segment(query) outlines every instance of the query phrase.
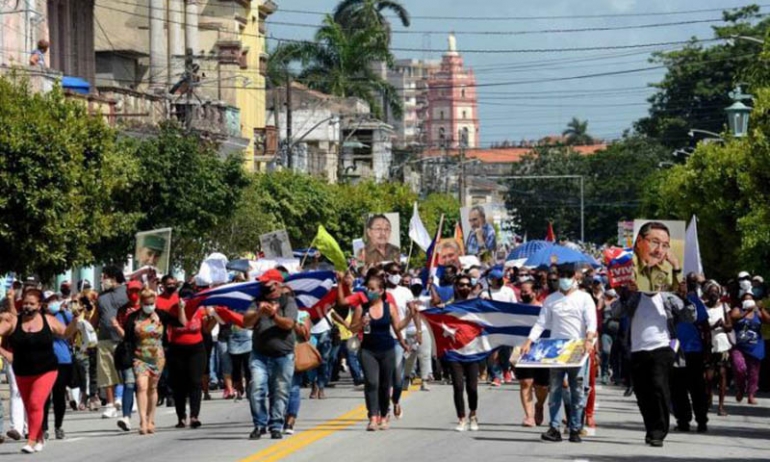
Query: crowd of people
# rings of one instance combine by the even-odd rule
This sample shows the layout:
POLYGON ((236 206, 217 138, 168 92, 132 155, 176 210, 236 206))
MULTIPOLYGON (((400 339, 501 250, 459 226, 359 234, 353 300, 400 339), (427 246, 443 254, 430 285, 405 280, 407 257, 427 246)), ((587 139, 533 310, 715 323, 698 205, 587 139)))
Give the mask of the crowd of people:
POLYGON ((97 292, 87 280, 77 282, 75 291, 67 281, 52 293, 34 276, 14 282, 2 304, 0 323, 1 349, 11 393, 6 437, 16 440, 25 439, 24 454, 42 451, 48 438, 65 439, 65 412, 100 412, 103 419, 116 419, 117 431, 132 431, 134 413, 138 414, 138 434, 147 436, 156 432, 155 411, 162 404, 176 409, 178 429, 202 427, 201 402, 212 399, 211 391, 222 389, 221 399, 248 400, 254 430, 247 437, 279 439, 294 433, 302 399, 326 399, 325 390, 347 371, 355 388, 363 392, 369 419, 367 431, 388 430, 393 419, 405 417, 401 395, 415 380, 422 391, 430 391, 432 384, 452 384, 457 431, 479 431, 479 384, 487 382, 492 388, 518 381, 525 428, 547 425, 542 440, 579 442, 598 421, 594 412, 596 383, 622 385, 627 396, 635 394, 646 430, 646 444, 662 447, 673 414, 677 431, 688 432, 694 419, 697 432, 706 432, 714 395, 717 416, 727 416, 726 395, 732 385, 737 401, 756 405, 770 317, 762 302, 766 295, 763 278, 743 272, 724 285, 691 272, 679 281, 679 268, 673 265, 669 291, 647 292, 634 285, 611 289, 604 270, 586 265, 563 264, 540 268, 480 264, 462 267, 457 241, 447 240, 438 245, 439 264, 434 277, 392 261, 337 273, 336 302, 318 317, 300 308, 282 266, 259 275, 263 290, 247 312, 236 312, 221 305, 188 310, 184 300, 214 284, 199 277, 182 284, 169 275, 156 279, 126 277, 118 267, 104 267, 97 292), (501 347, 484 360, 469 362, 437 357, 433 335, 421 311, 475 298, 540 307, 540 314, 524 345, 501 347), (553 338, 584 339, 589 359, 582 368, 518 368, 516 359, 527 352, 547 329, 553 338), (319 367, 295 373, 295 346, 306 341, 320 353, 319 367), (53 403, 54 425, 50 432, 48 412, 53 403))

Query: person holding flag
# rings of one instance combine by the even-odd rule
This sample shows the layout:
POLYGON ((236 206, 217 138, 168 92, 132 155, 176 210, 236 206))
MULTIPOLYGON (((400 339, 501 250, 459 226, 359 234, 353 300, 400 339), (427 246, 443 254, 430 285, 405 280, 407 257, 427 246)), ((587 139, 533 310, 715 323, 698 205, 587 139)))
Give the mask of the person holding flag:
MULTIPOLYGON (((559 291, 547 296, 535 325, 531 329, 528 339, 521 348, 522 355, 529 353, 533 343, 538 340, 545 330, 551 330, 551 339, 585 339, 584 348, 586 353, 593 351, 593 344, 597 332, 596 307, 590 295, 579 289, 575 277, 575 264, 563 264, 558 266, 559 284, 559 291)), ((570 395, 569 442, 581 442, 580 432, 582 428, 583 385, 579 379, 580 367, 569 368, 557 367, 550 370, 549 395, 550 427, 541 437, 545 441, 558 442, 562 440, 560 429, 563 397, 563 380, 567 377, 570 395)))

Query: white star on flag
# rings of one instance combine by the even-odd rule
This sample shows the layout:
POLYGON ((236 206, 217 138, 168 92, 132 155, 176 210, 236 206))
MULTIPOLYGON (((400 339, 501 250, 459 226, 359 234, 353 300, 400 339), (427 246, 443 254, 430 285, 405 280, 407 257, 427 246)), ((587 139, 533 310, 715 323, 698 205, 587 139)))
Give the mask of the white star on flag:
POLYGON ((443 336, 446 337, 453 339, 451 340, 456 340, 456 337, 457 329, 453 329, 448 326, 444 323, 441 324, 441 325, 443 332, 443 336))

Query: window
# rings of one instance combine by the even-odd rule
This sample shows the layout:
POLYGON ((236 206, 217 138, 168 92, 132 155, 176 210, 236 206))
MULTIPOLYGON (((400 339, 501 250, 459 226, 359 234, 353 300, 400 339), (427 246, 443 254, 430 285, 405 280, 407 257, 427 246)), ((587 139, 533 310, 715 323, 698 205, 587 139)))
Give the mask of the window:
POLYGON ((444 111, 440 111, 440 120, 444 120, 444 111))
POLYGON ((467 113, 464 109, 462 112, 462 117, 463 119, 467 119, 467 113))
POLYGON ((466 97, 466 92, 465 88, 462 88, 461 91, 461 97, 464 98, 466 97))

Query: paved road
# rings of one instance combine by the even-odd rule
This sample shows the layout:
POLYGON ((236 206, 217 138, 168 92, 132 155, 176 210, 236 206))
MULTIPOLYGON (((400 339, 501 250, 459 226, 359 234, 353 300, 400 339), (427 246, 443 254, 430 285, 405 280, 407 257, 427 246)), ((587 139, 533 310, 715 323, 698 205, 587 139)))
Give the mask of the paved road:
POLYGON ((327 400, 303 400, 297 435, 278 441, 248 441, 247 436, 251 429, 247 402, 222 401, 217 393, 213 401, 205 402, 201 417, 204 426, 197 430, 178 430, 171 428, 176 422, 172 408, 160 408, 158 419, 159 432, 152 437, 118 432, 115 420, 101 420, 98 413, 68 413, 65 422, 67 440, 49 442, 44 452, 31 457, 19 454, 21 443, 7 442, 0 446, 0 460, 34 459, 61 462, 155 460, 188 462, 201 461, 330 461, 365 460, 369 462, 403 460, 475 460, 487 462, 518 460, 557 461, 646 461, 674 460, 703 461, 707 460, 734 461, 770 460, 770 397, 763 397, 758 407, 730 402, 728 417, 712 416, 709 434, 671 434, 662 450, 644 446, 641 420, 633 398, 623 398, 621 389, 610 387, 599 389, 596 436, 585 438, 583 443, 543 443, 539 439, 540 430, 519 427, 522 417, 518 397, 518 385, 510 384, 498 389, 480 387, 480 432, 460 434, 452 431, 454 423, 451 386, 434 385, 430 392, 411 391, 404 399, 405 418, 394 422, 390 431, 371 433, 364 432, 365 424, 362 393, 344 385, 329 391, 327 400))

